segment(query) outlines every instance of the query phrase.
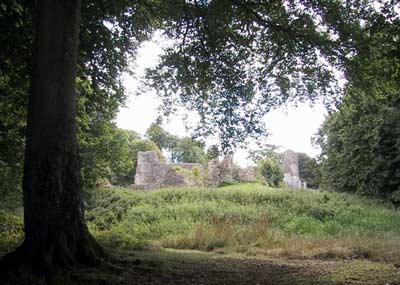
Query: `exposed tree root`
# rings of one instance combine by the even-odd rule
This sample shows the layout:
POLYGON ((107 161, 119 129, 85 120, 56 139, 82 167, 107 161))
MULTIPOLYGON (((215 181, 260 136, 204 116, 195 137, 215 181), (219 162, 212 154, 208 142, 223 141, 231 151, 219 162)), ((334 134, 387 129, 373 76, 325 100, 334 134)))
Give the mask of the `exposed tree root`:
POLYGON ((81 284, 78 280, 72 278, 73 273, 83 268, 96 268, 103 271, 114 272, 122 270, 116 265, 117 259, 105 253, 90 234, 85 234, 83 239, 76 240, 73 246, 64 239, 60 239, 52 245, 48 244, 44 247, 37 247, 39 246, 26 240, 17 249, 0 259, 0 276, 2 284, 81 284))

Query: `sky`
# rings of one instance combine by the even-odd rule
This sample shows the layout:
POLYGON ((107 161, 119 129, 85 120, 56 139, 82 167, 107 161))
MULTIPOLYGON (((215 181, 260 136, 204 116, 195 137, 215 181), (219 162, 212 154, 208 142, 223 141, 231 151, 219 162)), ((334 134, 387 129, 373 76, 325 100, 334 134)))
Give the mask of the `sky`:
MULTIPOLYGON (((315 157, 321 151, 311 144, 311 138, 317 131, 323 122, 327 113, 322 104, 316 104, 312 107, 307 103, 300 103, 296 106, 292 105, 273 110, 265 116, 264 120, 270 135, 265 143, 274 144, 281 147, 281 150, 291 149, 297 152, 303 152, 315 157)), ((162 51, 160 40, 156 41, 148 42, 143 43, 138 52, 136 61, 131 64, 136 76, 124 75, 124 84, 129 95, 126 106, 120 108, 116 122, 119 128, 131 130, 144 134, 151 123, 153 123, 158 116, 158 108, 161 103, 154 92, 148 92, 138 96, 134 94, 138 87, 141 76, 143 76, 145 68, 155 66, 162 51)), ((183 124, 181 116, 178 115, 171 118, 163 123, 163 127, 169 132, 182 137, 190 135, 183 124)), ((246 166, 252 164, 247 159, 247 151, 243 150, 237 150, 234 157, 235 162, 242 166, 246 166)))

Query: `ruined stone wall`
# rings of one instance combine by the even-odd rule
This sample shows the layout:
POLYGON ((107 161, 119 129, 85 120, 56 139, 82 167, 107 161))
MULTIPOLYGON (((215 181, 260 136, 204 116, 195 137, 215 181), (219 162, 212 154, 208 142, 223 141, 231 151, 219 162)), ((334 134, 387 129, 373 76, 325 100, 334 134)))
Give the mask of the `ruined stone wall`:
POLYGON ((243 168, 239 168, 238 171, 238 180, 241 182, 255 182, 258 180, 257 177, 257 168, 254 166, 248 166, 250 167, 243 168))
POLYGON ((159 161, 155 152, 153 151, 148 151, 144 152, 138 152, 136 175, 135 173, 135 187, 145 189, 153 189, 157 188, 178 186, 179 187, 188 186, 192 186, 196 183, 189 178, 184 176, 177 172, 176 167, 179 167, 187 170, 191 170, 195 166, 200 168, 203 172, 203 168, 200 164, 190 163, 174 164, 170 164, 164 163, 159 161))
POLYGON ((224 157, 222 161, 217 158, 213 159, 208 162, 206 179, 206 185, 209 186, 216 187, 228 183, 234 183, 233 174, 233 154, 229 154, 224 157))
POLYGON ((292 150, 288 150, 283 153, 284 180, 284 182, 288 184, 290 186, 295 189, 298 189, 303 188, 304 185, 300 179, 299 175, 298 154, 292 150))
POLYGON ((144 189, 152 189, 166 187, 179 187, 201 185, 206 185, 212 187, 217 187, 222 185, 240 181, 241 182, 253 182, 257 181, 256 172, 256 167, 251 167, 245 168, 235 167, 233 163, 233 154, 228 154, 220 162, 218 158, 208 161, 207 172, 201 164, 193 163, 164 163, 159 161, 154 151, 138 152, 137 165, 134 187, 144 189), (200 180, 190 176, 192 170, 197 167, 200 173, 200 180))
POLYGON ((201 169, 202 170, 204 170, 204 168, 201 164, 197 163, 168 163, 168 165, 174 167, 178 167, 189 170, 194 169, 192 168, 197 167, 201 169))

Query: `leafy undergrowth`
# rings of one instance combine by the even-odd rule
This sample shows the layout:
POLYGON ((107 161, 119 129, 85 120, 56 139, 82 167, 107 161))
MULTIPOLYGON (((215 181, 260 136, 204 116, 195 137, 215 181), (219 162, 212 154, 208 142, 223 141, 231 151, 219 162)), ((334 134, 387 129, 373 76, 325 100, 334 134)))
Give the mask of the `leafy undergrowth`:
POLYGON ((2 210, 0 210, 0 254, 9 250, 9 249, 17 246, 23 238, 23 219, 20 215, 2 210))
POLYGON ((400 263, 400 212, 392 206, 381 201, 346 194, 309 191, 297 191, 268 188, 260 184, 240 184, 216 189, 164 189, 147 192, 135 191, 124 189, 102 189, 97 192, 96 201, 88 211, 87 215, 92 233, 105 244, 114 247, 137 249, 155 246, 164 248, 189 249, 227 253, 243 253, 251 256, 256 255, 327 258, 368 258, 372 260, 400 263))
MULTIPOLYGON (((91 231, 100 242, 121 261, 118 272, 110 272, 88 269, 79 269, 67 278, 86 284, 228 284, 232 283, 249 284, 400 284, 400 213, 392 206, 383 202, 346 194, 309 191, 292 191, 288 189, 271 189, 259 184, 243 184, 214 189, 164 189, 147 192, 116 188, 98 190, 93 201, 87 210, 87 217, 91 231)), ((18 245, 22 238, 22 220, 20 216, 0 211, 0 256, 18 245)))

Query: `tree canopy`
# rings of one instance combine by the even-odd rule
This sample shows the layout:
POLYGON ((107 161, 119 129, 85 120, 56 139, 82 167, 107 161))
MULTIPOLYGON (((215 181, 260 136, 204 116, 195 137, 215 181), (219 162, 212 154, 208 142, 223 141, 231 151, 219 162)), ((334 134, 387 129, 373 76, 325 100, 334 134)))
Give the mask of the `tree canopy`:
POLYGON ((328 118, 321 129, 317 140, 322 148, 322 181, 324 187, 340 191, 346 191, 388 198, 398 203, 400 195, 399 188, 399 143, 400 139, 399 130, 400 90, 400 47, 399 43, 400 25, 400 16, 395 11, 394 1, 388 1, 381 7, 381 13, 371 14, 363 27, 363 33, 357 48, 357 53, 349 61, 347 72, 349 79, 345 96, 337 111, 328 118))
MULTIPOLYGON (((110 171, 101 167, 111 164, 109 155, 99 153, 106 150, 101 144, 107 142, 107 138, 111 140, 116 131, 112 123, 120 106, 124 104, 126 96, 121 77, 124 71, 129 71, 129 63, 140 43, 150 37, 157 15, 153 10, 151 1, 101 1, 84 1, 81 8, 80 37, 80 45, 78 57, 77 92, 78 96, 77 105, 77 120, 79 140, 83 155, 82 160, 85 186, 93 185, 100 174, 110 171)), ((22 171, 23 167, 28 101, 33 44, 33 29, 32 16, 34 7, 34 1, 17 0, 5 0, 0 4, 0 38, 3 44, 0 49, 0 164, 1 180, 0 193, 6 197, 21 192, 22 171)))
POLYGON ((275 158, 271 157, 266 157, 266 158, 259 160, 257 164, 261 175, 271 187, 278 187, 280 182, 282 182, 284 178, 284 171, 281 165, 280 161, 275 158))
POLYGON ((185 137, 181 138, 177 136, 171 134, 164 129, 161 125, 162 121, 157 121, 159 122, 152 123, 146 132, 146 136, 152 141, 161 149, 165 150, 169 152, 171 161, 175 162, 192 163, 197 163, 206 164, 207 156, 204 150, 204 144, 196 141, 190 137, 185 137))
POLYGON ((222 1, 178 1, 176 5, 176 14, 164 23, 166 35, 176 43, 167 49, 158 66, 148 71, 147 76, 151 86, 156 89, 162 98, 167 112, 174 103, 179 102, 188 108, 199 112, 201 121, 197 131, 204 135, 217 134, 221 140, 222 148, 226 150, 244 142, 248 135, 257 136, 265 130, 261 121, 264 114, 274 107, 292 100, 313 100, 320 96, 330 103, 340 96, 340 89, 335 76, 335 70, 344 70, 352 54, 357 53, 356 49, 364 21, 373 13, 377 13, 370 3, 359 1, 355 2, 329 1, 258 1, 224 0, 222 1))

